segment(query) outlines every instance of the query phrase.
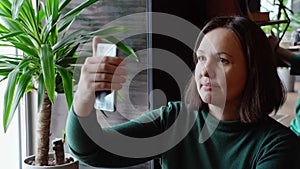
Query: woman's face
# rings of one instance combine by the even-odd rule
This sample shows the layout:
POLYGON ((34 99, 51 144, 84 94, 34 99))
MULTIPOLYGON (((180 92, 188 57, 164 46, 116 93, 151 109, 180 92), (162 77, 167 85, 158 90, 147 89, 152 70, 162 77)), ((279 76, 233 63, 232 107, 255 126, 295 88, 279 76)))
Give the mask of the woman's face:
POLYGON ((195 78, 197 86, 197 89, 201 98, 205 103, 212 104, 216 105, 224 103, 224 99, 226 99, 226 103, 233 101, 240 103, 240 97, 244 89, 247 78, 247 74, 246 63, 244 55, 242 51, 241 45, 235 33, 229 29, 225 28, 217 28, 207 33, 204 37, 199 47, 196 52, 197 56, 197 63, 195 71, 195 78))

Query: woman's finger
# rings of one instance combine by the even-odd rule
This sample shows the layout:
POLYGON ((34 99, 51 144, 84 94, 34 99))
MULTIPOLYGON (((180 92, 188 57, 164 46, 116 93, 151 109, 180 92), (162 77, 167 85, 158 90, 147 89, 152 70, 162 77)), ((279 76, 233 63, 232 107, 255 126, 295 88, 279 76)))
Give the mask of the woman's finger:
POLYGON ((123 66, 127 65, 126 64, 126 63, 122 58, 118 57, 116 57, 104 56, 102 60, 103 63, 107 63, 118 66, 118 65, 123 66))
POLYGON ((271 36, 275 37, 275 35, 273 31, 271 29, 270 32, 271 36))
POLYGON ((85 63, 86 64, 94 64, 105 63, 118 66, 118 65, 123 66, 127 65, 126 64, 126 63, 122 58, 118 57, 105 56, 103 57, 90 57, 86 58, 85 63))
POLYGON ((101 38, 99 36, 95 36, 93 39, 93 56, 96 56, 97 48, 97 44, 102 42, 101 38))
POLYGON ((88 78, 88 81, 91 82, 102 82, 119 83, 125 83, 126 79, 122 76, 117 75, 113 74, 101 73, 95 73, 91 74, 88 78))
POLYGON ((127 75, 127 72, 125 68, 118 66, 106 64, 92 64, 88 65, 82 67, 82 72, 87 73, 105 73, 119 75, 127 75))
POLYGON ((106 91, 115 90, 119 90, 123 87, 122 86, 120 83, 116 83, 102 82, 96 82, 95 84, 94 82, 92 87, 94 87, 95 91, 106 91))

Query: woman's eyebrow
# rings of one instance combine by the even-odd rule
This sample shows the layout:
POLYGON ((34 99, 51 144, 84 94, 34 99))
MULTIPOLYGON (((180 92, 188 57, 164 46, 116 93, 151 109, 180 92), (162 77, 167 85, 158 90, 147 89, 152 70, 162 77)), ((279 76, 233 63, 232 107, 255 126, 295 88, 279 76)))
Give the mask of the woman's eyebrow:
POLYGON ((206 52, 203 50, 197 50, 196 53, 196 55, 204 54, 206 52))
POLYGON ((230 57, 234 56, 226 52, 222 51, 220 52, 215 53, 218 55, 226 55, 230 57))

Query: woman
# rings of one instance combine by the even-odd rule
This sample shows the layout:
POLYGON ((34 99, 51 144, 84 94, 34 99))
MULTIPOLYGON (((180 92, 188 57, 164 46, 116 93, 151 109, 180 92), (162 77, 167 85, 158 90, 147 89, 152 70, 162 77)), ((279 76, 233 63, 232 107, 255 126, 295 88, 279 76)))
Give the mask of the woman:
POLYGON ((98 124, 92 109, 96 91, 112 89, 117 90, 121 88, 126 72, 123 68, 124 64, 120 58, 113 58, 107 57, 101 60, 95 57, 89 58, 83 66, 80 80, 73 104, 73 108, 69 115, 67 126, 67 134, 68 142, 71 152, 80 160, 88 164, 99 167, 123 167, 138 164, 154 158, 160 158, 162 167, 171 169, 178 168, 203 168, 207 169, 230 168, 239 169, 243 168, 266 169, 299 168, 296 162, 300 160, 300 144, 296 136, 291 131, 268 116, 272 112, 278 110, 284 101, 284 91, 277 75, 272 50, 264 33, 254 22, 242 17, 221 17, 213 20, 206 25, 199 37, 195 47, 195 54, 194 58, 196 66, 194 73, 187 88, 184 102, 171 102, 166 106, 150 112, 135 120, 110 128, 101 128, 98 124), (143 144, 149 138, 158 138, 143 146, 148 148, 146 154, 139 151, 142 147, 137 148, 126 139, 118 139, 114 131, 136 139, 135 143, 143 144), (134 153, 125 152, 126 146, 119 147, 120 152, 113 152, 115 146, 105 146, 121 144, 126 141, 134 153), (114 75, 116 80, 112 81, 111 74, 116 70, 114 75), (150 144, 156 142, 160 144, 150 144))
MULTIPOLYGON (((275 53, 277 57, 289 65, 290 65, 291 71, 289 72, 293 75, 300 75, 300 55, 292 52, 290 50, 280 47, 281 46, 276 47, 278 42, 278 40, 272 31, 271 30, 269 38, 268 39, 273 49, 275 49, 275 53)), ((295 115, 296 113, 295 119, 293 119, 291 123, 290 128, 299 138, 300 134, 300 97, 298 97, 295 108, 295 115)))

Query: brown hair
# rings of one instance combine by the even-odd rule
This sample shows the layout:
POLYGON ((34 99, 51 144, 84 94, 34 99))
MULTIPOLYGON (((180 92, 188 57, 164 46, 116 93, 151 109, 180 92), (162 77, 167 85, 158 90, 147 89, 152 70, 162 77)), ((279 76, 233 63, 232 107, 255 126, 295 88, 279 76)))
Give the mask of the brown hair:
MULTIPOLYGON (((206 25, 201 32, 195 45, 194 56, 194 61, 197 65, 196 53, 195 52, 206 33, 220 27, 232 30, 237 36, 239 38, 246 61, 247 67, 247 74, 248 76, 246 85, 242 95, 242 102, 240 108, 240 117, 242 122, 253 122, 269 114, 273 111, 277 112, 278 108, 285 102, 285 91, 279 78, 276 71, 276 59, 266 36, 264 32, 260 28, 260 27, 250 20, 244 17, 238 16, 231 16, 227 17, 219 17, 215 18, 208 23, 206 25)), ((190 81, 186 89, 184 98, 186 103, 190 105, 191 108, 202 110, 207 109, 207 104, 202 101, 198 93, 196 86, 195 78, 191 77, 190 81)))

